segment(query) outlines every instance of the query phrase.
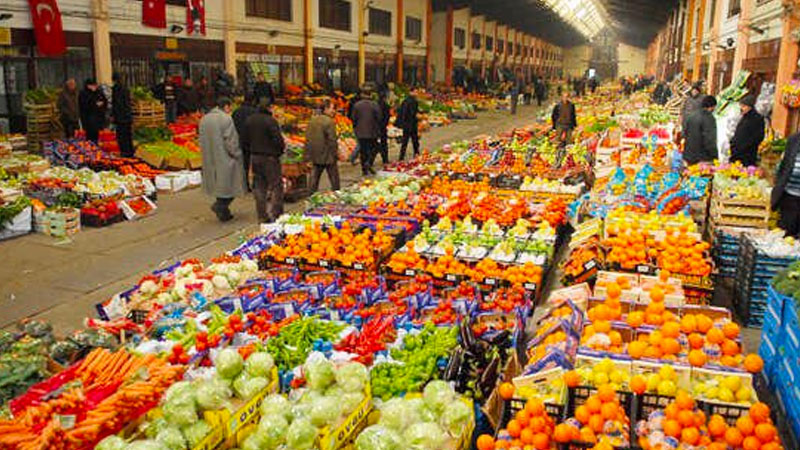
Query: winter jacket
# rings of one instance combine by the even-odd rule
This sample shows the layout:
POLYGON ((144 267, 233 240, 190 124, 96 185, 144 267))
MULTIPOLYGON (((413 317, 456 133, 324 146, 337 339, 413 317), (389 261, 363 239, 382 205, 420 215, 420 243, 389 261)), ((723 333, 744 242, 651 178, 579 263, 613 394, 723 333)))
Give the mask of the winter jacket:
POLYGON ((306 132, 306 143, 305 148, 307 157, 313 164, 320 165, 330 165, 336 163, 338 159, 338 147, 336 126, 332 118, 326 115, 322 114, 313 117, 309 123, 306 132))
POLYGON ((258 102, 263 98, 267 98, 269 100, 269 104, 274 104, 275 100, 274 94, 272 86, 269 82, 264 81, 262 82, 256 82, 254 88, 254 95, 258 102))
POLYGON ((765 125, 764 118, 752 108, 748 113, 743 116, 736 127, 735 133, 731 141, 731 162, 739 161, 745 166, 753 166, 757 165, 758 153, 758 149, 765 136, 765 125))
POLYGON ((248 103, 244 103, 238 108, 233 112, 232 117, 235 126, 239 137, 240 142, 244 139, 246 123, 249 117, 258 112, 258 108, 248 103))
POLYGON ((366 99, 362 99, 355 104, 353 108, 352 117, 355 135, 359 139, 378 139, 381 135, 380 131, 381 113, 380 109, 376 102, 366 99))
POLYGON ((80 116, 78 104, 78 90, 69 91, 65 87, 58 96, 57 107, 62 120, 66 120, 72 122, 77 122, 80 120, 80 116))
POLYGON ((103 128, 106 122, 106 113, 108 105, 108 101, 100 88, 93 91, 87 89, 83 89, 79 96, 80 115, 84 128, 100 129, 103 128))
POLYGON ((217 198, 234 198, 243 195, 246 189, 242 152, 239 145, 238 136, 232 118, 219 108, 214 108, 200 120, 198 136, 203 158, 202 177, 203 189, 207 195, 217 198))
POLYGON ((786 186, 789 182, 795 163, 797 156, 800 151, 800 132, 789 137, 784 155, 776 173, 774 187, 771 194, 771 202, 773 210, 777 210, 785 193, 786 186))
POLYGON ((275 157, 279 157, 284 153, 285 147, 285 142, 281 132, 280 127, 277 121, 271 114, 259 111, 249 117, 246 122, 245 129, 242 139, 243 148, 249 150, 251 155, 259 155, 275 157))
POLYGON ((701 162, 711 162, 718 157, 717 142, 717 129, 716 120, 711 112, 701 109, 688 117, 684 131, 685 141, 686 139, 683 157, 687 164, 692 165, 701 162))
POLYGON ((686 128, 686 123, 690 117, 696 112, 702 109, 702 103, 703 95, 698 94, 697 96, 693 97, 688 97, 685 101, 681 113, 681 124, 684 129, 686 128))
POLYGON ((130 124, 133 120, 132 113, 131 98, 129 90, 124 86, 120 84, 114 84, 112 91, 112 116, 116 124, 130 124))
POLYGON ((565 105, 560 101, 554 108, 551 117, 553 128, 557 128, 561 124, 567 123, 569 129, 574 129, 577 125, 577 121, 575 107, 573 103, 569 102, 565 105), (564 113, 567 117, 561 120, 564 113))
POLYGON ((418 119, 419 105, 417 100, 414 96, 408 95, 403 101, 398 111, 395 125, 399 128, 406 132, 414 131, 418 129, 418 119))

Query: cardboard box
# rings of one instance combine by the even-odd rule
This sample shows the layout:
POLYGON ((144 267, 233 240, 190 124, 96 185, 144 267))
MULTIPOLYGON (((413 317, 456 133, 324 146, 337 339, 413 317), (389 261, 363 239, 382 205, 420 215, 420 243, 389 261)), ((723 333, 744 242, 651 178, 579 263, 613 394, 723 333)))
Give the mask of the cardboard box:
POLYGON ((155 186, 158 192, 172 193, 181 191, 189 187, 189 175, 183 172, 176 172, 156 176, 155 181, 155 186))
POLYGON ((138 159, 140 159, 154 168, 159 169, 163 167, 165 163, 165 158, 162 156, 154 154, 141 147, 136 150, 135 155, 138 159))

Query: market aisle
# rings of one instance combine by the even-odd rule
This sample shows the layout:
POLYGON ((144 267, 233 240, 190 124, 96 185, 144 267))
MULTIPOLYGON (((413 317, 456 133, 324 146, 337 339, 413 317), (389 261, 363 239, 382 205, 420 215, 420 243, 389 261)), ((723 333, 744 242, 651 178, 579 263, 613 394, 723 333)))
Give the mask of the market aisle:
MULTIPOLYGON (((134 284, 143 274, 183 258, 194 257, 206 260, 234 247, 249 233, 256 229, 256 219, 252 197, 233 202, 232 211, 236 218, 228 224, 219 224, 209 209, 210 202, 198 189, 159 197, 157 214, 142 220, 99 229, 87 229, 67 240, 59 241, 41 234, 33 234, 1 243, 3 261, 0 265, 0 310, 5 311, 0 317, 0 327, 8 327, 24 317, 42 318, 51 322, 59 334, 74 330, 86 317, 93 316, 93 305, 134 284)), ((481 112, 478 119, 462 121, 446 127, 434 129, 422 137, 422 147, 432 149, 451 142, 504 131, 532 123, 541 112, 540 107, 521 107, 517 116, 511 118, 507 112, 481 112)), ((343 187, 360 179, 360 169, 348 163, 340 164, 343 187)), ((287 205, 287 212, 303 211, 303 203, 287 205)), ((327 177, 323 176, 321 189, 328 189, 327 177)), ((397 159, 397 149, 395 145, 391 159, 397 159)))

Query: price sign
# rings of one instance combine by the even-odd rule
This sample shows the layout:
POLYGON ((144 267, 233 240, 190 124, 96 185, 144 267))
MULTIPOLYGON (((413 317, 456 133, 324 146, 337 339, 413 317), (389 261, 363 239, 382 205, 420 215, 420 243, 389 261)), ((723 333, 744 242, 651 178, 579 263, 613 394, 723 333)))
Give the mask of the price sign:
POLYGON ((445 279, 448 281, 454 282, 457 281, 457 276, 453 274, 446 274, 445 279))
POLYGON ((415 276, 415 271, 412 269, 406 269, 404 273, 405 273, 406 276, 415 276))
POLYGON ((638 265, 637 268, 637 272, 641 274, 649 274, 651 271, 650 267, 646 265, 638 265))
POLYGON ((319 265, 322 267, 326 267, 326 268, 330 266, 330 263, 326 260, 319 260, 319 265))
POLYGON ((497 281, 496 279, 492 278, 485 278, 484 283, 484 284, 492 286, 496 285, 497 281))
POLYGON ((354 262, 353 267, 358 270, 363 270, 364 268, 363 264, 361 263, 355 263, 354 262))
POLYGON ((295 258, 289 257, 288 256, 285 260, 286 263, 289 264, 295 264, 296 262, 295 258))
POLYGON ((584 264, 584 269, 588 271, 596 267, 597 265, 597 264, 595 260, 590 260, 584 264))
POLYGON ((524 286, 525 289, 531 291, 535 291, 537 287, 536 283, 525 283, 524 286))

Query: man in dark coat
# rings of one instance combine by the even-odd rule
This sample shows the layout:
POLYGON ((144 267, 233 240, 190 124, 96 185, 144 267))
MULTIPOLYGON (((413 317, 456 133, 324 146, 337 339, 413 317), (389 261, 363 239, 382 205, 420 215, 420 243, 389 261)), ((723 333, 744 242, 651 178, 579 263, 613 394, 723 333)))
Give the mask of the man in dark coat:
POLYGON ((717 142, 717 127, 713 112, 717 104, 716 99, 712 96, 705 96, 701 102, 701 109, 690 116, 686 121, 686 126, 684 130, 685 144, 683 158, 687 165, 692 165, 702 162, 712 162, 718 157, 717 142))
POLYGON ((162 102, 165 106, 166 120, 168 124, 174 122, 177 116, 177 108, 175 87, 167 75, 165 75, 161 82, 154 87, 153 91, 155 98, 162 102))
POLYGON ((249 150, 254 181, 253 191, 255 199, 258 218, 261 223, 272 223, 283 213, 283 190, 282 169, 280 159, 285 149, 285 142, 279 124, 272 114, 268 100, 262 97, 258 112, 249 117, 246 122, 243 143, 243 147, 249 150))
POLYGON ((106 120, 106 113, 109 102, 94 79, 87 79, 84 87, 79 96, 79 103, 81 119, 82 123, 87 135, 87 139, 95 143, 97 143, 100 130, 105 126, 106 120))
POLYGON ((66 139, 73 139, 75 132, 79 127, 80 116, 78 102, 78 93, 75 79, 71 78, 66 81, 57 101, 57 106, 60 117, 60 121, 64 129, 66 139))
POLYGON ((202 76, 196 87, 198 101, 200 107, 204 112, 214 108, 215 104, 216 104, 215 99, 214 87, 210 84, 207 78, 204 76, 202 76))
POLYGON ((555 105, 551 115, 551 119, 553 128, 558 131, 558 135, 562 145, 567 143, 570 141, 572 132, 577 126, 577 122, 575 106, 569 99, 569 91, 563 91, 561 102, 555 105))
POLYGON ((778 168, 771 196, 771 205, 773 210, 780 210, 779 226, 790 236, 798 236, 800 232, 800 133, 789 137, 783 158, 778 168))
POLYGON ((323 172, 327 172, 332 191, 340 190, 340 180, 338 168, 338 146, 336 126, 334 119, 336 112, 334 104, 327 100, 321 113, 314 116, 309 123, 306 132, 306 156, 313 165, 313 169, 310 188, 312 193, 318 190, 320 178, 323 172))
POLYGON ((243 155, 243 162, 245 178, 249 190, 251 189, 249 180, 250 170, 250 162, 251 156, 248 148, 242 144, 245 137, 245 128, 248 118, 252 115, 258 112, 254 96, 248 93, 243 104, 233 112, 232 117, 239 137, 240 145, 243 155))
POLYGON ((541 77, 537 77, 535 81, 535 86, 534 88, 537 101, 537 106, 541 106, 545 96, 545 84, 541 77))
POLYGON ((259 72, 257 75, 257 80, 255 84, 253 89, 256 101, 256 104, 260 103, 262 98, 266 98, 270 104, 274 104, 275 100, 274 93, 272 86, 265 78, 263 73, 259 72))
POLYGON ((740 161, 745 167, 757 165, 758 155, 758 149, 765 136, 765 124, 764 119, 755 109, 755 97, 752 95, 747 95, 739 101, 743 115, 736 128, 735 133, 731 141, 731 162, 740 161))
POLYGON ((407 147, 411 140, 415 158, 419 155, 420 148, 418 128, 419 128, 419 123, 418 119, 419 107, 416 97, 410 93, 402 102, 397 115, 396 125, 403 130, 403 134, 401 142, 401 147, 399 157, 400 161, 405 160, 407 147))
POLYGON ((684 102, 681 112, 681 125, 686 129, 686 122, 690 116, 701 109, 701 104, 704 97, 701 95, 702 91, 702 82, 696 82, 691 88, 689 96, 684 102))
POLYGON ((184 86, 179 90, 177 98, 177 113, 179 116, 188 114, 192 114, 196 112, 200 109, 200 102, 198 92, 193 86, 193 82, 189 77, 184 81, 184 86))
POLYGON ((112 91, 112 116, 116 129, 116 136, 120 151, 121 156, 130 158, 134 156, 134 151, 132 133, 132 123, 133 119, 130 92, 124 83, 121 74, 115 72, 112 77, 114 84, 112 91))
POLYGON ((387 100, 388 88, 385 95, 384 93, 379 94, 378 106, 380 110, 381 116, 379 127, 380 137, 379 135, 378 149, 384 165, 389 163, 389 150, 388 127, 391 117, 391 109, 387 100))
POLYGON ((381 111, 377 103, 371 99, 368 91, 361 92, 361 98, 353 107, 352 117, 354 130, 360 151, 360 156, 362 167, 362 175, 367 176, 376 173, 372 167, 374 160, 380 134, 381 111))

